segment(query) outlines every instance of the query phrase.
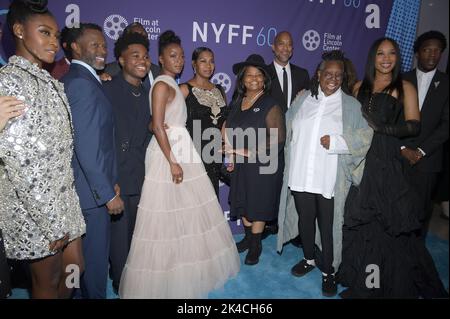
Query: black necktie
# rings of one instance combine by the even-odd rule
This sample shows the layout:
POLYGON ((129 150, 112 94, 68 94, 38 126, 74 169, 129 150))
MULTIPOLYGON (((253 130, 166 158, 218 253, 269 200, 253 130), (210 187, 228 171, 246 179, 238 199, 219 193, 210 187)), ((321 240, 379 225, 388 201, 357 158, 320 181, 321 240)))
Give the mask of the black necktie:
POLYGON ((284 101, 287 108, 288 106, 288 82, 287 73, 285 67, 283 67, 283 91, 284 101))

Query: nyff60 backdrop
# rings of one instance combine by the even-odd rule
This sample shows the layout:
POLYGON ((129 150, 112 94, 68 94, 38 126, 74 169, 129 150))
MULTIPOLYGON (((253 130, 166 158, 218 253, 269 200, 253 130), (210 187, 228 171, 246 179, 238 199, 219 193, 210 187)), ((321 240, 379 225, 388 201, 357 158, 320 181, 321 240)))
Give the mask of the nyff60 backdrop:
MULTIPOLYGON (((167 29, 172 29, 181 37, 186 57, 186 64, 179 82, 187 81, 193 75, 190 63, 191 52, 198 46, 207 46, 215 52, 216 71, 213 82, 222 84, 230 99, 234 86, 233 64, 244 60, 251 53, 261 54, 269 64, 273 58, 271 46, 277 33, 286 30, 292 34, 294 41, 294 52, 291 62, 307 69, 311 75, 318 63, 323 52, 335 49, 342 49, 356 66, 360 78, 362 75, 369 47, 375 39, 384 36, 392 7, 394 1, 390 0, 236 0, 219 1, 215 0, 195 0, 191 1, 179 0, 166 1, 150 0, 108 0, 49 0, 49 7, 55 16, 61 28, 65 25, 71 26, 79 22, 92 22, 98 24, 103 28, 108 44, 108 61, 112 61, 114 43, 128 24, 139 21, 146 29, 149 34, 150 44, 150 55, 153 62, 157 63, 157 40, 159 35, 167 29)), ((0 15, 4 35, 1 57, 5 60, 14 51, 4 20, 10 1, 0 0, 0 15)), ((228 216, 228 190, 222 186, 220 199, 224 211, 228 216)), ((232 223, 233 232, 238 232, 238 224, 232 223)))

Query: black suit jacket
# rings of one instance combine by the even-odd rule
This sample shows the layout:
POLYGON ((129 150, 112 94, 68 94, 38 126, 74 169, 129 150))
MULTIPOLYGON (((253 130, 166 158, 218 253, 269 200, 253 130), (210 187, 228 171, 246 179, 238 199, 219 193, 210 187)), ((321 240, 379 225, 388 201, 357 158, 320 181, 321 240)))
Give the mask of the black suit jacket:
MULTIPOLYGON (((443 145, 449 136, 449 79, 446 74, 437 70, 432 80, 423 104, 421 111, 421 131, 419 136, 412 138, 406 139, 402 145, 415 149, 419 147, 427 154, 416 165, 417 169, 423 172, 428 172, 430 173, 442 171, 443 153, 443 145)), ((402 75, 404 79, 410 82, 417 88, 417 82, 416 69, 402 75)))
MULTIPOLYGON (((301 90, 305 89, 309 89, 309 85, 310 81, 308 71, 295 65, 291 63, 290 65, 291 69, 292 90, 291 95, 291 104, 296 96, 301 90)), ((272 82, 270 95, 276 100, 279 106, 283 108, 284 112, 287 112, 288 106, 284 104, 284 99, 282 89, 280 84, 273 61, 269 66, 269 73, 272 82)))
POLYGON ((115 136, 118 166, 119 185, 121 188, 121 194, 126 195, 136 195, 140 194, 144 179, 145 173, 145 156, 147 147, 151 137, 148 127, 150 120, 150 111, 148 93, 142 84, 139 89, 135 88, 125 80, 121 72, 110 81, 103 83, 104 90, 111 103, 115 121, 115 136))

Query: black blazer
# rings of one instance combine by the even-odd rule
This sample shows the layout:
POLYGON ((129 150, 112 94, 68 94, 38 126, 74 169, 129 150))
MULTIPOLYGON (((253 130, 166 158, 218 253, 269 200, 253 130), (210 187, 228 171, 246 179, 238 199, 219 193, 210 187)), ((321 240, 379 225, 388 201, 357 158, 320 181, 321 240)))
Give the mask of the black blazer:
MULTIPOLYGON (((438 172, 442 170, 443 154, 443 145, 449 136, 449 77, 444 73, 437 70, 432 80, 421 110, 421 131, 419 136, 412 138, 406 139, 402 145, 415 149, 419 146, 427 155, 422 158, 416 166, 417 169, 423 172, 438 172)), ((404 79, 410 82, 417 88, 417 84, 416 69, 402 75, 404 79)))
MULTIPOLYGON (((291 63, 290 65, 291 69, 292 90, 291 95, 291 104, 299 92, 304 89, 309 89, 310 80, 309 76, 308 71, 295 65, 291 63)), ((288 106, 284 104, 284 99, 282 89, 280 84, 273 61, 269 66, 269 73, 272 82, 271 87, 270 95, 276 100, 279 106, 283 108, 284 112, 287 112, 288 106)))
POLYGON ((115 137, 118 165, 119 186, 121 187, 121 194, 126 195, 136 195, 140 194, 144 179, 145 173, 145 156, 147 147, 151 137, 148 127, 150 120, 150 111, 148 93, 142 84, 138 89, 132 87, 124 78, 122 73, 118 73, 111 81, 103 82, 104 90, 111 103, 115 121, 115 137))

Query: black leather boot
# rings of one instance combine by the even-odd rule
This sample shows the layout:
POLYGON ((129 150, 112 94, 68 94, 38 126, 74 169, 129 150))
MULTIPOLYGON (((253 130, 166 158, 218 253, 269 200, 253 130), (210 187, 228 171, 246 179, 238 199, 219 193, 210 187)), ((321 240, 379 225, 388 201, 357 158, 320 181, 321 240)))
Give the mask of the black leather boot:
POLYGON ((245 226, 244 224, 245 235, 243 239, 240 242, 236 243, 237 249, 240 254, 248 249, 249 249, 250 243, 251 230, 251 226, 245 226))
POLYGON ((251 233, 249 250, 245 259, 245 264, 250 265, 254 265, 258 263, 259 262, 259 258, 261 254, 262 251, 261 234, 262 233, 256 234, 251 233))

